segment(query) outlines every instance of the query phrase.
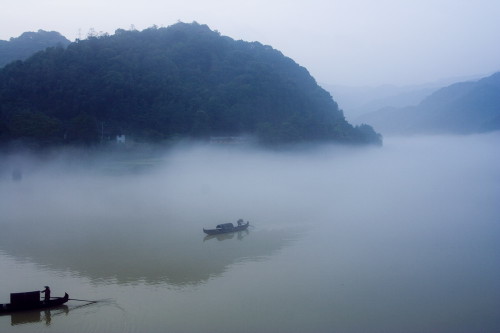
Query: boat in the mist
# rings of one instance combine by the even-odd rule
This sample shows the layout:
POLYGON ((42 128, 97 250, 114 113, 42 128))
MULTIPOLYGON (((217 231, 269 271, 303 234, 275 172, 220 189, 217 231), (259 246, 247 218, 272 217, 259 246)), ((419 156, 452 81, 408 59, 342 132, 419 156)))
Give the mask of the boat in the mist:
POLYGON ((244 223, 242 219, 241 219, 237 221, 237 226, 234 226, 233 223, 226 223, 217 225, 215 229, 207 229, 203 228, 204 233, 205 233, 209 235, 215 235, 229 233, 235 232, 242 231, 248 228, 249 224, 249 222, 244 223))
POLYGON ((69 299, 69 295, 65 293, 64 297, 55 297, 47 301, 40 300, 40 291, 31 291, 33 292, 13 293, 10 294, 10 303, 0 304, 0 315, 14 312, 32 310, 42 309, 55 307, 60 306, 67 302, 69 299))

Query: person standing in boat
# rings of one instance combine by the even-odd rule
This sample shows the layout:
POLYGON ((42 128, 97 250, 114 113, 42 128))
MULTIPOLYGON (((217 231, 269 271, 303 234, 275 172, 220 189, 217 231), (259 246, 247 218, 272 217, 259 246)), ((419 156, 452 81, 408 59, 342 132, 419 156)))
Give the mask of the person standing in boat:
POLYGON ((237 222, 238 226, 240 226, 244 224, 244 223, 243 219, 239 219, 237 222))
POLYGON ((50 286, 45 286, 45 289, 40 292, 45 294, 44 299, 45 303, 46 302, 50 301, 51 291, 49 287, 50 286))

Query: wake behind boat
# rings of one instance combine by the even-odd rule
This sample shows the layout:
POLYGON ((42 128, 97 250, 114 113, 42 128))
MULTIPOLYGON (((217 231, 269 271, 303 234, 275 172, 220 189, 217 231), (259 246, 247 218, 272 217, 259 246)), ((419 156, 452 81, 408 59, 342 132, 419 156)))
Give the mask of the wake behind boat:
POLYGON ((249 224, 248 220, 245 224, 241 218, 237 222, 237 226, 234 226, 233 223, 226 223, 217 225, 215 229, 207 229, 203 228, 203 230, 206 234, 211 235, 215 235, 240 231, 247 229, 249 225, 249 224))
POLYGON ((56 307, 61 305, 65 303, 69 300, 69 295, 65 293, 64 297, 56 297, 49 300, 44 301, 40 300, 40 291, 32 291, 34 292, 14 293, 10 293, 10 303, 0 304, 0 315, 14 312, 40 309, 56 307))

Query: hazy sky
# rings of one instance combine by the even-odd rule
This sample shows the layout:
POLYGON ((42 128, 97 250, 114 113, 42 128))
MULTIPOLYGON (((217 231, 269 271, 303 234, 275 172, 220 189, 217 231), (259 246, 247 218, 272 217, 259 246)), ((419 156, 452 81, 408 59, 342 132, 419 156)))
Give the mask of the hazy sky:
POLYGON ((140 1, 124 0, 44 0, 3 1, 0 13, 0 39, 7 40, 26 31, 56 30, 71 40, 80 37, 84 39, 91 28, 98 32, 107 32, 111 34, 118 28, 129 29, 133 24, 138 31, 153 26, 170 26, 178 21, 189 22, 196 21, 235 39, 259 42, 273 46, 309 70, 319 83, 354 85, 405 84, 420 84, 445 78, 478 75, 488 75, 500 69, 500 0, 347 0, 254 0, 250 1, 226 0, 144 0, 140 1))

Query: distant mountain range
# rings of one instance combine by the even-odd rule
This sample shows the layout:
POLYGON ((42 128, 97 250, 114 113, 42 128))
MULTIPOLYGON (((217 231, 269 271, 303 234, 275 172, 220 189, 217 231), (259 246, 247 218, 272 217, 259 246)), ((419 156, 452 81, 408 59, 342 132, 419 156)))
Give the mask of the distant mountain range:
POLYGON ((392 85, 370 86, 349 86, 322 84, 324 88, 331 92, 332 96, 337 102, 349 121, 353 121, 362 115, 373 112, 385 107, 403 107, 417 104, 432 93, 444 85, 433 84, 414 86, 398 86, 392 85))
POLYGON ((253 42, 236 41, 195 22, 190 24, 178 23, 166 28, 150 28, 143 31, 117 29, 114 35, 92 36, 65 46, 48 48, 23 61, 12 62, 0 70, 0 142, 27 140, 42 144, 92 144, 123 134, 144 141, 169 141, 187 138, 205 140, 214 136, 255 136, 261 143, 274 144, 309 142, 381 143, 381 138, 369 125, 351 126, 329 93, 320 87, 305 69, 272 47, 253 42))
POLYGON ((54 31, 49 31, 39 30, 36 32, 26 32, 16 38, 12 38, 8 41, 0 40, 0 68, 11 62, 17 60, 24 60, 31 56, 36 52, 44 50, 48 47, 62 46, 64 47, 70 44, 71 42, 59 33, 54 31))
POLYGON ((458 82, 477 80, 484 76, 478 75, 468 75, 470 76, 452 77, 415 85, 404 85, 400 86, 396 85, 388 84, 376 86, 350 86, 335 84, 321 83, 322 87, 328 90, 344 112, 346 118, 350 121, 355 121, 360 116, 388 107, 394 107, 399 108, 417 105, 424 99, 439 89, 458 82))
POLYGON ((384 134, 440 134, 447 133, 466 134, 500 130, 500 72, 479 80, 456 83, 440 89, 431 94, 415 106, 399 107, 388 107, 361 116, 355 119, 355 123, 364 123, 372 125, 384 134))

